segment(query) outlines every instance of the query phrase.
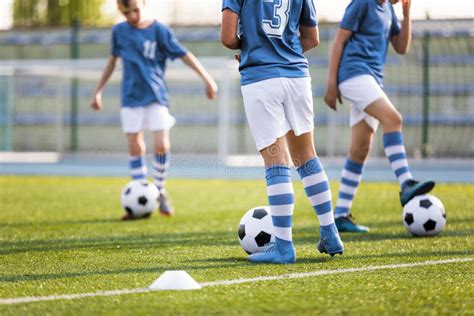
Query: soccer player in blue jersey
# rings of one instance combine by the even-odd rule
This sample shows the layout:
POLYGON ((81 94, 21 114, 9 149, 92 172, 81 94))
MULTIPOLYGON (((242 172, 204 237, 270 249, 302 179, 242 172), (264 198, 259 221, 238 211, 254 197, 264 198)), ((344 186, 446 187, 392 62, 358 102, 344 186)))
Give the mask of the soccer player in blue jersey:
POLYGON ((268 199, 272 215, 275 237, 275 245, 269 245, 266 252, 250 255, 249 260, 253 262, 292 263, 297 259, 292 239, 292 220, 294 205, 294 194, 290 171, 291 160, 295 165, 304 185, 306 193, 319 219, 321 238, 317 246, 318 251, 334 255, 343 253, 343 246, 334 222, 329 183, 323 167, 317 156, 313 139, 314 122, 311 80, 308 68, 308 62, 302 53, 317 46, 319 42, 316 11, 312 0, 223 0, 221 42, 230 49, 241 49, 240 58, 241 88, 247 119, 258 150, 261 154, 265 164, 268 199))
POLYGON ((383 126, 383 142, 385 153, 398 180, 401 188, 400 199, 402 206, 415 196, 429 192, 435 185, 433 181, 419 182, 414 180, 409 169, 402 133, 402 118, 383 90, 383 71, 389 42, 397 53, 404 54, 409 50, 411 39, 411 25, 410 12, 411 0, 402 0, 403 20, 400 27, 392 5, 400 0, 353 0, 347 7, 332 48, 325 100, 329 107, 335 110, 337 99, 342 104, 341 95, 352 104, 350 119, 352 135, 349 156, 342 171, 340 189, 335 211, 336 223, 339 231, 356 232, 367 232, 369 228, 353 222, 350 209, 362 176, 363 167, 371 147, 373 136, 380 121, 383 126))
MULTIPOLYGON (((210 100, 217 97, 217 84, 190 51, 188 51, 177 41, 170 28, 154 20, 148 19, 144 16, 144 10, 145 0, 117 0, 118 8, 127 20, 113 27, 111 55, 93 95, 91 106, 96 111, 102 110, 102 90, 113 72, 118 58, 122 59, 123 71, 121 87, 121 119, 122 129, 128 139, 128 149, 130 157, 129 166, 132 179, 146 179, 147 173, 145 156, 146 152, 143 130, 152 130, 154 143, 153 152, 153 181, 161 193, 159 210, 162 215, 173 215, 173 210, 165 189, 165 183, 170 156, 170 146, 169 131, 175 123, 175 119, 170 114, 168 109, 169 103, 168 91, 164 79, 166 64, 166 60, 180 58, 201 77, 205 85, 205 93, 210 100)), ((131 216, 126 214, 123 219, 131 219, 131 216)))

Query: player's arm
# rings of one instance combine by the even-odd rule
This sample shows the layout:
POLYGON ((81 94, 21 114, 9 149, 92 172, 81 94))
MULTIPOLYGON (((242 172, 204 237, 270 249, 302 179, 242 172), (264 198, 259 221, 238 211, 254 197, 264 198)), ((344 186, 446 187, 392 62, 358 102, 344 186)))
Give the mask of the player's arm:
POLYGON ((412 24, 410 16, 410 12, 411 0, 402 0, 403 14, 403 21, 401 25, 400 33, 398 35, 391 37, 391 42, 394 49, 398 54, 404 54, 408 52, 411 44, 412 32, 412 24))
POLYGON ((222 13, 221 36, 221 41, 224 46, 230 49, 236 50, 240 48, 240 40, 237 35, 239 15, 236 13, 229 9, 225 9, 222 13))
POLYGON ((98 111, 102 110, 103 107, 102 102, 102 91, 107 82, 112 74, 115 68, 116 62, 118 58, 118 57, 111 55, 109 58, 101 77, 101 78, 94 91, 90 105, 92 109, 98 111))
POLYGON ((212 77, 202 65, 198 60, 191 52, 188 52, 181 58, 185 64, 191 68, 201 77, 205 84, 206 96, 210 99, 215 99, 217 96, 218 87, 216 83, 212 77))
POLYGON ((317 26, 311 27, 303 26, 301 25, 299 29, 300 35, 300 40, 303 48, 303 52, 305 52, 318 46, 320 42, 319 37, 319 30, 317 26))
POLYGON ((346 42, 350 39, 353 33, 351 30, 347 30, 342 28, 339 28, 331 50, 329 66, 326 91, 324 99, 327 105, 334 110, 336 110, 336 105, 337 99, 342 105, 342 100, 337 84, 337 79, 340 62, 346 42))

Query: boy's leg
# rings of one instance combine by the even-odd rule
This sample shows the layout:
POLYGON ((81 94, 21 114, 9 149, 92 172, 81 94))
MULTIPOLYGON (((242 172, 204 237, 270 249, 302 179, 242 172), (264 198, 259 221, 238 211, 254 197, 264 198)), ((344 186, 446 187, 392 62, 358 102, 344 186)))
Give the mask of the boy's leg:
POLYGON ((146 148, 142 132, 138 133, 130 133, 126 134, 128 143, 129 159, 129 164, 130 174, 133 180, 139 180, 146 179, 147 174, 146 159, 145 155, 146 151, 146 148))
POLYGON ((414 180, 410 172, 407 159, 402 132, 402 118, 400 114, 394 107, 388 98, 384 97, 370 104, 365 110, 368 114, 378 119, 383 125, 384 131, 383 142, 385 153, 390 162, 391 167, 397 178, 401 187, 400 198, 402 207, 415 196, 431 191, 435 184, 433 181, 419 182, 414 180))
POLYGON ((292 239, 292 221, 294 205, 294 193, 289 165, 289 157, 285 138, 281 137, 274 144, 260 151, 265 163, 266 169, 266 178, 268 198, 270 208, 272 215, 272 221, 274 228, 275 244, 269 247, 266 252, 262 253, 253 254, 249 256, 249 260, 253 262, 288 263, 294 263, 296 259, 295 251, 292 239))
MULTIPOLYGON (((131 178, 134 180, 146 180, 147 175, 146 158, 145 154, 146 152, 146 148, 143 135, 143 131, 138 133, 127 133, 126 135, 128 144, 129 160, 129 167, 131 178)), ((122 218, 122 220, 133 220, 138 218, 131 216, 131 214, 126 213, 122 218)))
POLYGON ((364 163, 369 154, 373 138, 374 130, 364 119, 351 127, 351 145, 349 157, 346 161, 343 169, 341 173, 341 179, 338 197, 335 210, 335 222, 339 232, 369 232, 368 227, 359 225, 355 223, 350 212, 353 200, 355 196, 362 177, 364 163))
POLYGON ((287 135, 287 139, 292 159, 303 182, 306 193, 317 215, 320 225, 321 238, 317 247, 320 252, 328 253, 332 256, 336 254, 342 254, 344 249, 334 222, 334 216, 332 208, 331 195, 329 184, 325 171, 318 158, 314 149, 313 132, 304 133, 298 137, 291 130, 287 135))
POLYGON ((272 215, 272 220, 275 230, 275 245, 268 247, 266 252, 249 255, 249 260, 253 262, 288 263, 295 262, 296 256, 292 240, 292 218, 294 203, 293 189, 289 169, 290 160, 285 136, 290 129, 283 106, 285 98, 283 78, 273 78, 242 86, 241 88, 247 120, 258 151, 261 153, 265 163, 268 198, 272 215))
POLYGON ((170 216, 175 212, 168 197, 166 191, 165 187, 170 157, 170 149, 169 130, 161 130, 159 131, 154 131, 153 134, 154 143, 153 168, 153 181, 156 186, 160 192, 160 201, 159 210, 161 214, 170 216))

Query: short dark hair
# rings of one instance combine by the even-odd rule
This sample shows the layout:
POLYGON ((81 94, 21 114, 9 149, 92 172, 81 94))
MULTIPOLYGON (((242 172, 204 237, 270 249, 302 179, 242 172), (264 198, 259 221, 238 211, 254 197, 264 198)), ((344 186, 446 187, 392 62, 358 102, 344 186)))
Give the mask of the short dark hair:
POLYGON ((117 2, 118 4, 128 8, 130 5, 130 0, 117 0, 117 2))

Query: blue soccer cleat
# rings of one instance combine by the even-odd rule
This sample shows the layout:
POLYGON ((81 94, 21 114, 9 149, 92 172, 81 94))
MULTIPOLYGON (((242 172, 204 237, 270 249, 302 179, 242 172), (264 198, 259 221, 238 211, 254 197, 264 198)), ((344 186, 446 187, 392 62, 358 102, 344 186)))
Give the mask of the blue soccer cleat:
POLYGON ((410 179, 410 180, 405 181, 402 186, 402 189, 400 193, 400 201, 402 206, 405 206, 414 196, 425 194, 431 191, 435 185, 435 182, 431 181, 420 182, 415 180, 410 179))
POLYGON ((368 227, 357 224, 352 216, 352 213, 347 216, 339 217, 335 219, 335 223, 337 228, 339 232, 348 232, 365 233, 369 231, 368 227))
POLYGON ((281 245, 277 245, 277 243, 273 243, 269 244, 265 252, 252 254, 248 257, 248 260, 255 263, 265 263, 286 264, 290 264, 295 263, 296 259, 296 254, 295 249, 292 243, 288 242, 284 247, 281 245))
POLYGON ((327 226, 320 226, 321 230, 320 232, 321 236, 321 240, 317 243, 317 248, 320 253, 326 253, 332 256, 339 254, 343 255, 344 248, 343 244, 341 240, 335 224, 332 224, 327 226))

